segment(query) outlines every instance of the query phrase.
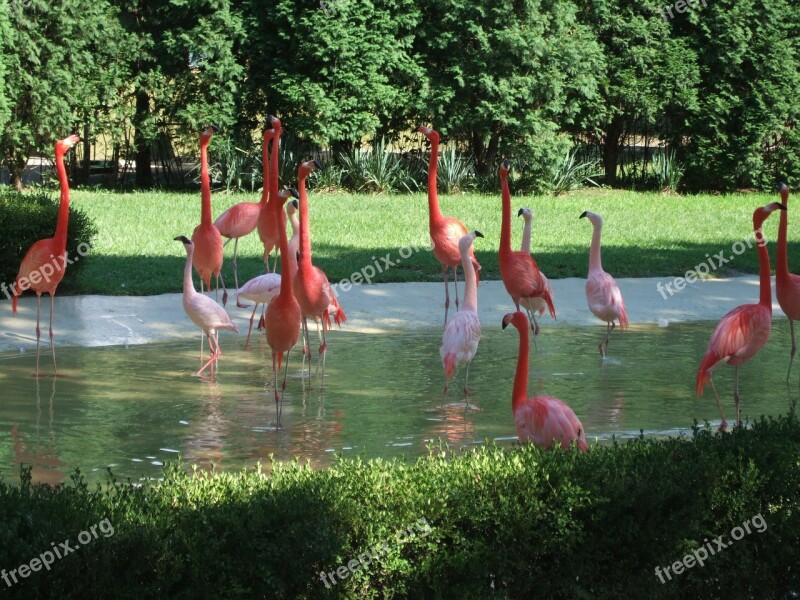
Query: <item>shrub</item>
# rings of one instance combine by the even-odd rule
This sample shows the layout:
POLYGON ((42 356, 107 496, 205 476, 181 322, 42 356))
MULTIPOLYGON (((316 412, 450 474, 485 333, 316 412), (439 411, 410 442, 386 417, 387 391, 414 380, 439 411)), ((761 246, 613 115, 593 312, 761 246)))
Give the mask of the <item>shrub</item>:
MULTIPOLYGON (((43 192, 23 193, 6 186, 0 186, 0 230, 3 234, 0 238, 0 281, 10 283, 15 280, 21 261, 31 245, 39 239, 50 238, 55 234, 59 202, 43 192)), ((76 256, 78 246, 83 242, 91 245, 93 237, 97 234, 97 229, 88 216, 71 205, 67 239, 67 253, 70 258, 76 256)), ((76 262, 68 267, 70 271, 79 267, 84 263, 76 262)))
POLYGON ((691 437, 664 439, 643 438, 593 447, 587 455, 561 449, 546 451, 530 444, 505 450, 493 445, 453 454, 444 446, 415 461, 341 459, 330 469, 316 471, 296 463, 272 465, 271 474, 186 472, 178 465, 166 466, 163 483, 118 483, 109 472, 106 484, 90 488, 77 470, 68 486, 32 486, 29 469, 23 469, 19 488, 0 482, 0 568, 13 569, 108 517, 115 535, 100 538, 5 590, 7 597, 55 598, 81 591, 81 597, 369 598, 386 597, 441 598, 785 598, 800 589, 800 460, 800 424, 795 413, 722 434, 698 426, 691 437), (661 583, 654 571, 674 563, 719 535, 729 542, 731 530, 760 514, 767 528, 749 533, 694 567, 661 583), (370 563, 332 585, 320 577, 371 551, 370 563))
POLYGON ((402 156, 388 149, 388 144, 385 139, 381 139, 371 148, 365 151, 356 148, 348 154, 340 154, 339 161, 344 169, 344 179, 347 185, 355 191, 378 193, 388 193, 398 191, 415 192, 419 187, 419 183, 412 175, 409 167, 402 156))

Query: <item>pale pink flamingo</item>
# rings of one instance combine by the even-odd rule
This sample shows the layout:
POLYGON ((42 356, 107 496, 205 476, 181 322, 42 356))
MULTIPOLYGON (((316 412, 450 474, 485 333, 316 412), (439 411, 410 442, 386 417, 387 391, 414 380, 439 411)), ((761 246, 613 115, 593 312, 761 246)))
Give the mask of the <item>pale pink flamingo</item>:
MULTIPOLYGON (((467 232, 466 228, 461 221, 453 217, 444 217, 440 209, 438 199, 438 182, 437 184, 439 136, 438 132, 428 127, 420 126, 417 131, 421 133, 431 142, 431 149, 428 172, 428 187, 429 229, 434 255, 442 267, 446 294, 445 299, 445 326, 447 322, 449 305, 448 269, 452 268, 454 272, 454 280, 456 311, 459 307, 457 284, 457 272, 461 262, 459 250, 459 241, 467 232)), ((471 263, 476 275, 476 280, 479 280, 480 265, 475 258, 474 251, 470 250, 471 263)))
MULTIPOLYGON (((233 239, 234 247, 232 262, 236 290, 239 290, 237 257, 238 251, 238 240, 252 232, 256 228, 261 210, 266 205, 268 198, 269 165, 268 156, 268 144, 272 136, 273 130, 269 129, 264 132, 262 147, 262 164, 263 178, 262 193, 260 202, 242 202, 234 205, 219 215, 214 223, 223 238, 227 238, 226 245, 233 239)), ((239 303, 239 295, 236 294, 237 307, 246 308, 248 307, 239 303)))
POLYGON ((533 213, 531 209, 523 207, 518 210, 518 217, 522 216, 524 221, 522 239, 520 249, 521 252, 531 253, 532 220, 533 216, 533 213))
POLYGON ((55 232, 53 237, 39 240, 32 245, 23 258, 15 283, 11 288, 12 294, 12 314, 17 314, 18 298, 27 288, 33 290, 37 296, 37 323, 36 328, 37 344, 36 369, 35 376, 39 378, 40 344, 41 330, 40 326, 41 304, 42 293, 48 293, 51 299, 49 333, 53 362, 53 374, 57 377, 57 368, 54 344, 53 319, 54 315, 54 298, 57 287, 63 279, 68 261, 66 255, 66 245, 69 215, 69 184, 64 163, 64 156, 81 138, 77 135, 72 135, 55 143, 55 153, 56 169, 60 187, 60 202, 55 232))
MULTIPOLYGON (((191 238, 194 246, 194 252, 193 261, 194 267, 201 279, 201 294, 203 290, 203 282, 210 291, 210 278, 213 273, 216 279, 215 297, 221 280, 223 288, 223 307, 226 303, 228 295, 221 273, 223 258, 223 246, 222 237, 212 221, 211 196, 207 151, 211 138, 218 129, 213 125, 206 128, 200 135, 201 187, 201 223, 194 230, 191 238)), ((201 355, 202 353, 202 337, 201 339, 201 355)))
POLYGON ((738 387, 738 367, 754 357, 769 339, 772 321, 772 304, 769 256, 761 229, 763 223, 774 210, 787 210, 785 205, 775 202, 755 210, 753 217, 753 225, 757 241, 757 249, 759 257, 760 291, 759 303, 741 305, 733 309, 724 316, 714 330, 705 355, 698 370, 696 381, 696 390, 698 397, 702 396, 706 384, 710 382, 721 417, 721 430, 725 430, 727 425, 712 378, 712 372, 720 364, 727 363, 733 366, 735 379, 734 396, 736 411, 736 424, 740 425, 740 399, 738 387))
POLYGON ((485 237, 479 231, 473 231, 463 236, 459 243, 459 249, 461 254, 465 277, 463 303, 460 310, 447 323, 443 334, 440 352, 445 378, 444 392, 447 393, 450 380, 452 379, 456 366, 466 364, 466 373, 463 393, 468 394, 468 382, 469 366, 477 351, 481 333, 481 327, 478 315, 477 284, 469 252, 476 237, 485 237))
POLYGON ((610 332, 615 328, 615 321, 619 321, 621 331, 627 329, 629 324, 626 310, 620 289, 613 277, 603 270, 601 260, 601 232, 603 221, 602 216, 585 210, 579 218, 588 218, 593 224, 593 235, 590 248, 589 270, 585 290, 589 308, 592 313, 603 322, 607 323, 607 329, 605 341, 598 345, 602 357, 606 357, 610 332))
MULTIPOLYGON (((244 350, 248 349, 255 314, 260 304, 267 305, 273 297, 279 293, 280 287, 280 275, 276 273, 266 273, 258 276, 246 282, 237 292, 237 299, 242 298, 252 301, 255 305, 251 314, 247 338, 244 350)), ((263 326, 264 315, 262 314, 259 324, 259 328, 263 326)))
MULTIPOLYGON (((297 342, 300 332, 302 312, 299 305, 292 292, 292 281, 291 270, 286 263, 288 252, 288 242, 285 227, 279 230, 279 242, 282 265, 281 270, 281 284, 279 293, 269 303, 265 318, 266 333, 267 341, 271 349, 277 419, 277 426, 280 427, 281 405, 285 391, 290 351, 297 342), (285 353, 286 357, 283 383, 280 394, 278 390, 278 374, 285 353)), ((295 189, 280 191, 276 197, 281 213, 285 214, 283 209, 287 199, 291 196, 299 197, 295 189)))
POLYGON ((534 335, 538 335, 539 329, 534 312, 544 313, 545 307, 549 309, 551 315, 555 320, 556 316, 549 283, 540 271, 535 261, 529 252, 521 251, 513 251, 511 247, 511 202, 507 176, 510 165, 508 160, 504 160, 500 168, 500 173, 502 196, 502 222, 499 255, 499 264, 502 280, 517 309, 524 307, 530 316, 534 335))
POLYGON ((224 308, 208 297, 196 291, 193 284, 192 275, 193 256, 195 251, 194 243, 184 236, 179 236, 174 239, 183 243, 187 256, 184 272, 183 289, 183 307, 187 315, 209 338, 210 360, 197 371, 196 376, 201 376, 204 370, 211 365, 212 373, 214 369, 213 365, 222 354, 218 341, 217 331, 222 330, 229 330, 238 333, 238 329, 224 308))
MULTIPOLYGON (((279 186, 279 160, 280 138, 283 131, 281 121, 270 114, 268 121, 270 128, 265 135, 265 141, 268 134, 272 142, 269 162, 268 181, 268 201, 262 205, 257 222, 258 235, 264 246, 263 260, 269 273, 269 256, 273 248, 277 249, 273 271, 277 268, 277 255, 280 251, 280 241, 281 230, 285 236, 286 218, 283 206, 278 200, 279 186)), ((267 186, 266 180, 263 185, 267 186)))
MULTIPOLYGON (((531 255, 532 222, 533 213, 529 208, 520 208, 517 215, 523 217, 524 223, 520 251, 531 255)), ((540 297, 534 297, 529 299, 526 308, 529 318, 535 322, 535 315, 538 311, 539 315, 543 315, 547 306, 544 294, 540 297)), ((552 288, 547 277, 539 270, 539 277, 541 284, 545 290, 546 294, 552 298, 552 288)))
POLYGON ((519 333, 519 351, 512 395, 512 409, 514 414, 517 433, 521 444, 529 440, 542 447, 549 448, 556 442, 563 448, 569 448, 573 441, 577 441, 577 447, 583 452, 587 451, 588 447, 583 426, 573 410, 562 400, 548 396, 527 397, 529 350, 528 330, 530 325, 525 313, 518 311, 504 315, 502 323, 503 330, 511 323, 516 327, 519 333))
MULTIPOLYGON (((322 363, 320 388, 324 387, 324 374, 327 348, 326 333, 330 323, 330 308, 333 304, 337 309, 334 315, 337 325, 347 320, 344 312, 340 307, 326 275, 320 268, 312 264, 312 250, 309 220, 308 201, 305 182, 309 174, 321 166, 317 161, 312 160, 301 163, 298 170, 299 212, 299 252, 297 276, 293 280, 293 291, 301 308, 304 337, 304 347, 308 347, 310 360, 310 344, 307 319, 312 318, 317 324, 321 323, 321 344, 319 348, 322 363)), ((319 361, 316 368, 319 370, 319 361)))
POLYGON ((796 346, 793 322, 800 319, 800 276, 789 273, 788 260, 788 240, 787 242, 789 189, 786 184, 781 182, 776 186, 781 196, 781 203, 787 206, 787 211, 781 211, 778 233, 776 265, 776 293, 778 302, 789 321, 792 346, 791 345, 790 361, 786 378, 788 382, 790 376, 793 360, 796 353, 796 346))

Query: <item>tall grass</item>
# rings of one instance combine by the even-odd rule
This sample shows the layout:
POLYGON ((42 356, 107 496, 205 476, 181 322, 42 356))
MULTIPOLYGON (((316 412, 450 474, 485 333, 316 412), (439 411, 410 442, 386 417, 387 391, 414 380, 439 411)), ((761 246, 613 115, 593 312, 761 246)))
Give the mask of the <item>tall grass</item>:
POLYGON ((380 193, 389 193, 403 191, 411 193, 417 191, 420 187, 420 183, 412 174, 407 162, 402 156, 389 150, 387 140, 383 138, 366 150, 356 148, 347 154, 340 154, 339 161, 344 170, 344 180, 349 187, 357 192, 380 193))

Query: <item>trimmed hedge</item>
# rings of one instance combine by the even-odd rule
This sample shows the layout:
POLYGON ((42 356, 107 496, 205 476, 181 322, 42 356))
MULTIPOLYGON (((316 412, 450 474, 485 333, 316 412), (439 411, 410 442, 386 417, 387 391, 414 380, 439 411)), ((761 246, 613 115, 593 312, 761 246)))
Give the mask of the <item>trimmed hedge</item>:
MULTIPOLYGON (((59 201, 44 193, 23 193, 7 186, 0 186, 0 230, 3 234, 0 238, 0 282, 13 283, 22 260, 31 245, 40 239, 51 238, 55 233, 58 213, 59 201)), ((86 214, 70 205, 70 214, 67 238, 67 256, 72 259, 77 255, 78 246, 82 243, 90 244, 97 233, 97 229, 92 221, 86 214)), ((69 277, 69 272, 80 267, 82 263, 76 262, 69 266, 65 279, 69 277)))
POLYGON ((116 481, 110 473, 106 485, 90 487, 76 471, 71 484, 55 487, 31 485, 29 469, 22 469, 21 485, 0 484, 0 568, 10 571, 69 539, 108 518, 115 534, 99 537, 10 587, 0 580, 6 598, 114 597, 119 598, 685 598, 785 598, 800 590, 800 423, 793 413, 723 435, 698 427, 690 438, 644 439, 593 447, 588 454, 559 450, 544 451, 532 445, 503 449, 493 445, 453 455, 444 448, 414 462, 340 459, 331 469, 316 471, 297 464, 273 464, 272 474, 187 472, 179 465, 166 466, 164 482, 139 486, 116 481), (767 528, 748 534, 663 584, 655 574, 721 535, 729 542, 732 530, 760 514, 767 528), (355 559, 354 573, 341 582, 324 584, 319 572, 333 572, 355 559), (366 566, 358 569, 359 554, 366 566))

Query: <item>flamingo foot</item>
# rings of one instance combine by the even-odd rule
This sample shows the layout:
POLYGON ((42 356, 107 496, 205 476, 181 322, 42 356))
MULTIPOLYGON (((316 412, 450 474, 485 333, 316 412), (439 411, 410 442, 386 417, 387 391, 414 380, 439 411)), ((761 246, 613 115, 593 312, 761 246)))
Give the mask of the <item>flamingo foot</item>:
POLYGON ((718 430, 721 434, 722 433, 726 432, 728 426, 727 421, 723 419, 718 430))
POLYGON ((246 305, 241 303, 237 297, 236 304, 236 306, 240 308, 249 308, 250 306, 251 305, 246 305))
POLYGON ((259 320, 257 327, 257 330, 260 330, 265 329, 265 319, 263 315, 262 315, 259 320))
POLYGON ((222 303, 223 307, 226 306, 227 301, 228 297, 228 293, 227 290, 224 290, 222 299, 222 303))

